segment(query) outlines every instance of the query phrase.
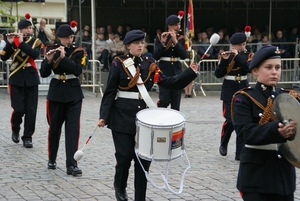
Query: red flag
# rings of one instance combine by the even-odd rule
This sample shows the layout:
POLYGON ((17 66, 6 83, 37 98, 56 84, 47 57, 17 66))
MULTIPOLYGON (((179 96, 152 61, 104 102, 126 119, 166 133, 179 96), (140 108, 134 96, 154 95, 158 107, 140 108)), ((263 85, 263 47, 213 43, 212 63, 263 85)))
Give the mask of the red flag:
POLYGON ((190 45, 191 39, 194 38, 194 23, 193 6, 193 0, 189 0, 188 5, 188 12, 186 27, 186 37, 185 48, 188 49, 189 49, 190 45))

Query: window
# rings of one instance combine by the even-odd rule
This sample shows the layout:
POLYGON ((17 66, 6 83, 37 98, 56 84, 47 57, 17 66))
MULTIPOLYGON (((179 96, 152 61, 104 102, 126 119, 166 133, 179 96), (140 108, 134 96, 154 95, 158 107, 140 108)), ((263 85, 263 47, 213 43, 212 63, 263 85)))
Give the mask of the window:
POLYGON ((8 23, 8 17, 4 16, 1 16, 1 22, 6 23, 8 23))

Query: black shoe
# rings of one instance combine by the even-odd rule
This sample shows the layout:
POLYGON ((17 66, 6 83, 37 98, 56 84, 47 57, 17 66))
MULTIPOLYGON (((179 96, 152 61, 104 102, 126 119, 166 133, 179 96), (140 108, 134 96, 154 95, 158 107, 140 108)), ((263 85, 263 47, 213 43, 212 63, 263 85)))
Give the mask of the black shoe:
POLYGON ((221 145, 219 148, 219 151, 220 155, 225 156, 227 155, 227 147, 221 145))
POLYGON ((118 190, 115 188, 115 196, 117 200, 118 201, 128 201, 128 198, 126 190, 122 191, 118 190))
POLYGON ((29 139, 24 139, 23 142, 23 146, 26 148, 32 148, 33 146, 32 141, 29 139))
POLYGON ((67 173, 68 175, 72 175, 75 176, 80 174, 81 176, 82 172, 76 165, 75 167, 71 166, 67 168, 67 173))
POLYGON ((54 161, 50 161, 49 159, 48 164, 48 169, 56 169, 56 162, 54 161))
POLYGON ((185 93, 185 98, 188 98, 190 96, 186 94, 185 93))
POLYGON ((13 131, 12 136, 12 141, 15 143, 19 143, 20 140, 19 135, 18 133, 14 133, 13 131))
POLYGON ((235 160, 238 161, 240 161, 240 156, 235 156, 235 160))
POLYGON ((188 98, 192 98, 193 97, 191 93, 189 96, 188 94, 188 98))

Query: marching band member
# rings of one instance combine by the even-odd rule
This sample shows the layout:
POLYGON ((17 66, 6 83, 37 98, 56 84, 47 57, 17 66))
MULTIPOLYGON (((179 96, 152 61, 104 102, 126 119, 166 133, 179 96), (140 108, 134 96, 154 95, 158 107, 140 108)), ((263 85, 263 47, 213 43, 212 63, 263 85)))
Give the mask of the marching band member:
POLYGON ((24 129, 22 139, 24 147, 29 148, 33 147, 32 139, 35 129, 36 118, 38 99, 38 86, 40 82, 37 66, 34 60, 38 58, 42 42, 38 39, 32 38, 32 24, 30 14, 27 13, 24 18, 18 22, 19 33, 13 33, 7 34, 7 40, 6 45, 1 54, 1 59, 5 61, 12 57, 12 62, 10 66, 9 83, 8 87, 13 111, 11 117, 12 141, 15 143, 19 143, 20 137, 19 139, 20 126, 22 122, 22 118, 24 115, 24 129))
MULTIPOLYGON (((245 34, 246 33, 238 32, 231 36, 230 41, 232 46, 232 50, 223 52, 219 57, 221 57, 215 71, 215 75, 218 79, 224 77, 224 81, 223 81, 220 99, 223 101, 223 117, 226 119, 222 126, 220 148, 219 146, 219 151, 222 156, 227 156, 227 148, 231 135, 234 130, 232 123, 231 116, 231 107, 230 107, 233 94, 237 91, 245 87, 249 86, 247 75, 249 71, 248 65, 251 60, 253 53, 250 54, 245 52, 245 49, 247 37, 245 34)), ((235 160, 239 160, 240 152, 243 146, 242 140, 237 137, 236 140, 236 147, 235 160)))
MULTIPOLYGON (((181 27, 180 23, 183 16, 183 11, 179 11, 179 16, 171 15, 166 19, 166 23, 168 27, 168 32, 164 32, 160 35, 158 35, 155 44, 155 49, 153 53, 153 57, 157 60, 159 60, 158 64, 166 76, 171 76, 178 75, 182 73, 182 65, 179 59, 186 59, 187 54, 184 46, 185 40, 183 35, 178 33, 181 27)), ((181 94, 182 90, 167 89, 159 85, 159 99, 158 104, 157 102, 158 107, 168 107, 171 103, 171 109, 179 110, 180 108, 181 94)))
MULTIPOLYGON (((285 125, 276 118, 272 109, 274 99, 281 93, 288 92, 282 89, 278 91, 275 87, 280 80, 281 72, 281 66, 280 51, 273 46, 265 46, 258 50, 250 63, 249 67, 257 81, 254 88, 249 87, 245 88, 238 92, 233 96, 233 124, 237 135, 243 139, 245 144, 241 152, 239 169, 237 181, 237 187, 244 201, 294 201, 294 196, 296 175, 295 174, 295 169, 280 152, 279 147, 280 143, 286 142, 295 132, 297 122, 291 121, 285 125)), ((290 91, 290 94, 299 98, 299 95, 295 91, 290 91)))
MULTIPOLYGON (((147 180, 134 152, 135 143, 136 127, 135 121, 137 112, 148 107, 143 97, 143 93, 139 93, 139 88, 136 86, 139 75, 143 81, 143 84, 147 91, 151 90, 154 83, 166 88, 179 90, 183 88, 198 76, 195 72, 198 68, 197 64, 193 64, 183 73, 178 76, 166 77, 160 70, 152 57, 142 56, 145 40, 145 33, 140 30, 132 30, 127 33, 123 41, 129 53, 115 58, 112 63, 112 66, 108 76, 107 87, 103 96, 100 108, 100 117, 98 121, 98 126, 102 127, 107 124, 112 131, 112 135, 115 147, 115 155, 117 163, 115 169, 114 185, 116 198, 119 201, 127 201, 128 199, 126 191, 128 175, 132 159, 135 161, 134 174, 135 200, 142 201, 146 199, 147 180), (136 69, 134 75, 131 75, 130 67, 136 69)), ((150 161, 144 160, 140 158, 142 165, 147 172, 150 166, 150 161)))
POLYGON ((77 23, 72 20, 70 24, 63 24, 57 29, 56 34, 61 43, 56 46, 49 46, 53 48, 46 53, 40 71, 42 77, 48 77, 53 72, 54 76, 51 80, 48 92, 46 105, 47 115, 47 120, 49 125, 48 134, 48 155, 49 159, 48 164, 48 169, 56 169, 56 163, 57 153, 59 146, 59 142, 63 123, 65 123, 65 136, 66 158, 66 162, 67 174, 75 176, 83 173, 77 166, 77 163, 73 157, 78 148, 80 129, 80 119, 83 94, 78 77, 82 72, 82 63, 85 58, 85 53, 83 48, 72 45, 77 23))

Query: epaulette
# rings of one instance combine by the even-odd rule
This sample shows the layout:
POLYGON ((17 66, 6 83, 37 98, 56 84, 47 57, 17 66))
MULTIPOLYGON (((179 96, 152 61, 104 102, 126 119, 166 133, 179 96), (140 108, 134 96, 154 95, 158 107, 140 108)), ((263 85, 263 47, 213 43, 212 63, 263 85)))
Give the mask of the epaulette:
POLYGON ((254 89, 250 86, 247 87, 243 87, 245 88, 240 89, 240 91, 246 91, 254 89))
POLYGON ((280 92, 281 91, 288 93, 299 101, 300 101, 300 95, 294 90, 289 90, 282 88, 280 88, 280 92))
POLYGON ((37 38, 35 42, 34 48, 37 47, 41 46, 43 44, 41 40, 37 38))
POLYGON ((252 58, 253 58, 254 54, 252 51, 251 53, 249 53, 248 57, 247 62, 251 62, 252 58))
POLYGON ((143 60, 145 60, 151 63, 156 63, 156 60, 152 57, 146 56, 142 56, 143 60))
POLYGON ((290 90, 282 88, 280 88, 280 91, 284 92, 288 92, 286 93, 290 92, 290 90))

